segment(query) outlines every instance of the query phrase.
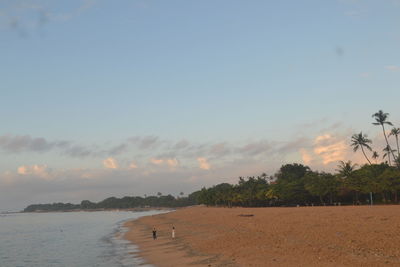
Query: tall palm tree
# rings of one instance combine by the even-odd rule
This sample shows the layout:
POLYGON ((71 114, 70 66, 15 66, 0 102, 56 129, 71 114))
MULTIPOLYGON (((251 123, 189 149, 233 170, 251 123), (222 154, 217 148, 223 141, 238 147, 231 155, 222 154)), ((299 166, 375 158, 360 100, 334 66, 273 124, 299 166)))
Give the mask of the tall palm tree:
MULTIPOLYGON (((391 165, 391 154, 393 154, 396 150, 391 149, 390 146, 386 146, 383 150, 383 152, 386 152, 383 154, 383 158, 387 157, 386 156, 388 157, 389 165, 390 167, 391 165)), ((396 161, 396 158, 394 158, 394 161, 396 161)))
POLYGON ((385 113, 381 110, 380 110, 372 115, 376 122, 372 123, 374 125, 381 125, 383 130, 383 134, 385 138, 387 146, 389 147, 389 151, 390 151, 394 159, 396 158, 393 151, 390 149, 390 145, 389 145, 385 130, 385 124, 392 126, 393 125, 391 122, 387 121, 387 119, 389 115, 389 113, 385 113))
POLYGON ((372 142, 371 140, 367 138, 367 135, 366 135, 361 132, 358 134, 354 134, 352 137, 351 142, 352 140, 351 146, 353 146, 353 151, 356 152, 360 147, 361 149, 363 154, 371 166, 371 163, 366 154, 365 155, 364 147, 371 151, 372 151, 372 149, 369 144, 373 143, 372 142))
POLYGON ((395 136, 396 140, 397 150, 398 154, 397 158, 400 158, 400 154, 399 143, 398 137, 400 134, 400 128, 392 128, 391 132, 389 134, 389 138, 391 135, 395 136))
POLYGON ((379 158, 379 154, 375 151, 373 151, 372 157, 375 161, 376 165, 377 163, 377 159, 379 158))
POLYGON ((352 162, 350 161, 345 162, 343 161, 339 161, 338 169, 336 169, 341 177, 346 178, 350 177, 355 169, 357 165, 358 164, 352 164, 352 162))

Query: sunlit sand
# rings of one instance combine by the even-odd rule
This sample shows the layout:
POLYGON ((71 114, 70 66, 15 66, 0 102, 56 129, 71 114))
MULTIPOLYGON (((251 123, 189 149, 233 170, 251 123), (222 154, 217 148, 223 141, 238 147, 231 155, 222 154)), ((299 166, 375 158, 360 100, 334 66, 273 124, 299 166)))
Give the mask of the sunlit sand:
POLYGON ((140 255, 157 266, 279 266, 400 266, 400 206, 336 206, 331 207, 268 208, 218 208, 194 207, 182 209, 172 213, 147 217, 125 224, 131 229, 125 237, 140 246, 141 251, 140 255), (158 240, 151 239, 151 230, 154 225, 158 231, 158 240), (171 238, 172 225, 176 226, 176 239, 171 238))

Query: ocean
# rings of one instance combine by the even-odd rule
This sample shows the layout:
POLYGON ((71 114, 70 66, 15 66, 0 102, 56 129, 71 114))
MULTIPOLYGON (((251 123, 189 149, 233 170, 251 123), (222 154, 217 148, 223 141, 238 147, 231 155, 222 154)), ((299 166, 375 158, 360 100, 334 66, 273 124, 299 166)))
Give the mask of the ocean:
POLYGON ((133 255, 137 251, 137 247, 121 237, 126 230, 122 225, 125 221, 149 215, 161 213, 166 211, 143 211, 139 212, 125 211, 98 211, 95 212, 24 213, 0 214, 0 267, 7 267, 68 267, 89 267, 94 266, 99 267, 152 266, 145 265, 143 260, 133 255))

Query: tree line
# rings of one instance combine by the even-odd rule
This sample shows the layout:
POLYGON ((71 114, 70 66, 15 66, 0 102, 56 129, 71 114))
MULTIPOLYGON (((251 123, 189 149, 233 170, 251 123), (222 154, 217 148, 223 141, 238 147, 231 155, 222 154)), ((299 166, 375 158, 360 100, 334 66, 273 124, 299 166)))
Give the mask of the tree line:
POLYGON ((372 149, 372 142, 366 134, 360 133, 352 135, 351 142, 354 152, 361 151, 368 163, 360 166, 349 161, 340 161, 334 173, 313 171, 310 167, 295 163, 283 165, 276 174, 269 176, 265 174, 245 178, 240 177, 237 184, 222 183, 209 188, 204 188, 198 192, 198 203, 209 205, 254 207, 265 206, 321 205, 363 204, 370 204, 372 195, 374 203, 398 203, 398 194, 400 190, 400 157, 399 140, 400 128, 393 127, 388 134, 385 126, 394 126, 388 119, 389 114, 380 110, 372 115, 374 119, 373 125, 381 126, 386 145, 382 149, 382 158, 377 151, 372 149), (389 141, 395 142, 397 150, 389 141), (370 158, 374 159, 373 163, 370 158))
POLYGON ((208 188, 204 188, 197 192, 197 197, 198 203, 210 206, 225 206, 230 207, 234 206, 249 207, 282 206, 310 205, 331 205, 360 204, 370 204, 370 193, 372 193, 374 203, 393 204, 398 202, 398 193, 400 190, 400 172, 398 168, 395 168, 385 163, 364 165, 359 168, 354 164, 349 161, 345 162, 341 161, 335 173, 321 172, 311 170, 310 167, 295 163, 283 165, 275 175, 269 177, 264 174, 245 178, 240 177, 237 184, 222 183, 208 188))
POLYGON ((180 207, 194 205, 196 204, 196 196, 192 194, 186 197, 182 196, 183 194, 182 192, 180 197, 175 197, 171 195, 163 195, 159 192, 156 196, 147 196, 143 197, 139 196, 126 196, 121 198, 111 197, 105 199, 99 202, 95 203, 88 200, 83 200, 80 204, 62 203, 40 204, 35 204, 27 206, 24 210, 24 212, 28 212, 43 211, 47 212, 50 211, 62 211, 85 210, 119 209, 139 208, 156 207, 180 207))

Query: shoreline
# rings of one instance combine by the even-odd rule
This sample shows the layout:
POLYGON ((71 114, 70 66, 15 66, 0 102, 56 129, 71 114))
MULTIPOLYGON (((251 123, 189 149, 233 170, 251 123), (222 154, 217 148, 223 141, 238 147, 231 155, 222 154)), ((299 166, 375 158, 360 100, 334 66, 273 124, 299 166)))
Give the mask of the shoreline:
POLYGON ((172 219, 168 216, 181 210, 188 209, 192 209, 193 207, 188 208, 183 208, 169 212, 160 214, 147 216, 125 222, 123 226, 128 229, 125 233, 123 238, 129 241, 133 244, 138 247, 138 252, 132 253, 134 258, 144 259, 144 263, 156 266, 168 267, 185 266, 233 266, 227 262, 220 261, 218 255, 201 252, 194 249, 191 246, 177 229, 176 238, 172 238, 172 225, 180 225, 179 221, 172 219), (152 234, 153 222, 157 223, 157 239, 153 241, 152 234))
POLYGON ((179 208, 159 207, 147 207, 145 208, 119 208, 121 209, 113 208, 109 208, 89 209, 82 209, 62 210, 57 210, 49 211, 45 210, 29 211, 25 211, 9 212, 12 213, 53 213, 74 212, 88 212, 109 211, 127 211, 138 212, 142 211, 161 210, 174 210, 179 208))
POLYGON ((143 217, 123 224, 128 230, 123 237, 138 246, 139 251, 136 255, 146 260, 147 263, 160 267, 179 266, 337 266, 400 266, 400 252, 397 247, 400 242, 400 206, 336 206, 332 207, 266 208, 232 208, 198 207, 183 208, 173 212, 143 217), (157 228, 158 240, 152 240, 151 231, 153 226, 157 228), (176 227, 176 238, 172 239, 171 235, 172 225, 176 227))

